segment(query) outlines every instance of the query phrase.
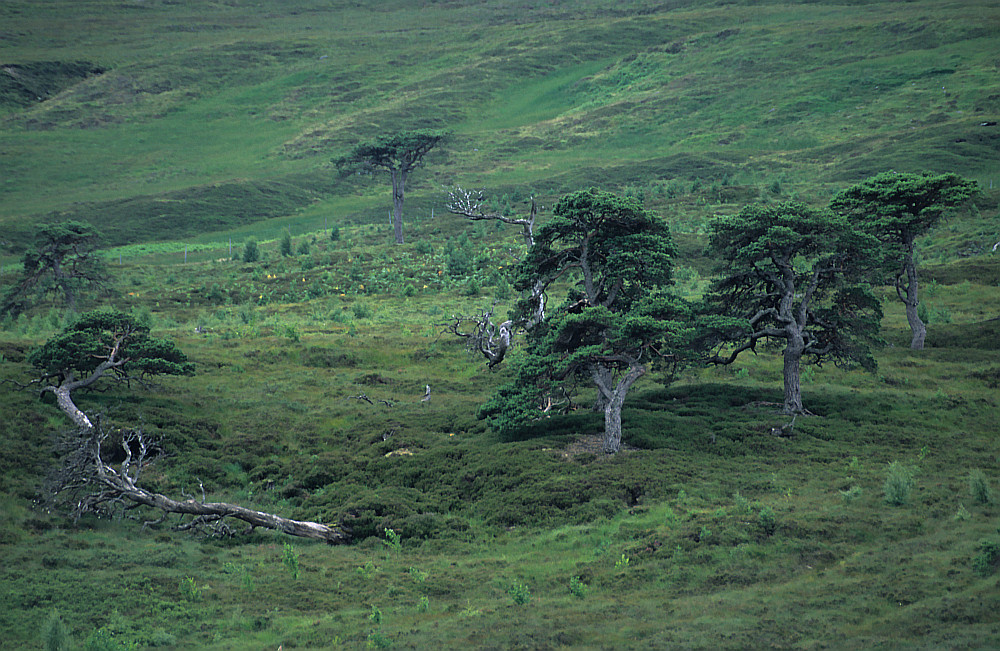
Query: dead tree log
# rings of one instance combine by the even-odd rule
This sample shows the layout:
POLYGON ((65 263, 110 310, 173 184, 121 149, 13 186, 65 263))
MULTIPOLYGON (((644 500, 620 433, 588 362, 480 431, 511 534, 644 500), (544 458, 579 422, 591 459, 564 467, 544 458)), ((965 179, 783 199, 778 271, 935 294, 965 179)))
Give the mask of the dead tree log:
POLYGON ((114 438, 98 419, 93 427, 81 427, 62 437, 58 445, 64 463, 51 473, 43 489, 43 503, 50 509, 67 510, 74 521, 87 512, 102 515, 123 515, 142 505, 162 512, 160 519, 145 521, 146 525, 163 522, 169 515, 192 516, 174 527, 179 530, 204 529, 216 535, 233 535, 239 533, 227 524, 227 518, 247 523, 246 533, 258 527, 274 530, 288 535, 321 540, 331 544, 347 542, 351 534, 344 528, 306 521, 299 521, 229 503, 205 501, 204 491, 200 501, 193 498, 178 500, 143 488, 138 483, 141 472, 152 464, 159 451, 140 430, 117 430, 114 438), (105 461, 101 449, 119 449, 125 458, 117 466, 105 461))

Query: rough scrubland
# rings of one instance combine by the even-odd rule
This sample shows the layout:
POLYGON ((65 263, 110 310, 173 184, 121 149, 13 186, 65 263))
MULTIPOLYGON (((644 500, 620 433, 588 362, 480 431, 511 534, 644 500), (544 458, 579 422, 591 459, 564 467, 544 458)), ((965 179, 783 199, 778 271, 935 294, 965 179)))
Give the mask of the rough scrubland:
MULTIPOLYGON (((0 390, 0 631, 17 648, 43 648, 57 621, 84 648, 763 648, 991 648, 1000 645, 998 416, 1000 265, 996 252, 1000 172, 1000 94, 997 90, 1000 12, 988 2, 684 2, 566 3, 378 2, 377 9, 344 2, 47 2, 11 0, 0 5, 0 286, 13 277, 38 222, 88 220, 103 233, 116 294, 105 302, 132 311, 182 348, 198 366, 195 377, 163 379, 152 391, 116 389, 79 395, 79 406, 160 437, 166 454, 145 473, 150 487, 175 496, 198 493, 294 517, 349 525, 356 542, 335 548, 263 532, 225 540, 126 519, 69 521, 35 503, 65 420, 54 405, 5 383, 0 390), (781 353, 768 349, 731 367, 692 369, 668 386, 655 374, 640 381, 624 406, 624 452, 600 454, 601 416, 584 408, 544 419, 502 439, 475 416, 509 370, 489 370, 442 326, 452 315, 512 307, 509 269, 524 249, 515 228, 466 221, 445 212, 446 185, 485 188, 495 210, 524 214, 533 195, 546 207, 563 194, 592 185, 636 196, 669 221, 677 244, 677 290, 693 299, 705 290, 713 265, 704 253, 707 220, 752 202, 797 199, 822 207, 837 190, 885 169, 952 171, 979 181, 983 193, 919 243, 928 348, 911 352, 904 311, 887 286, 878 372, 810 367, 802 377, 806 416, 780 437, 781 353), (360 140, 396 128, 443 128, 453 133, 413 175, 405 206, 407 245, 391 245, 388 180, 339 174, 331 161, 360 140), (260 242, 261 261, 240 261, 246 238, 260 242), (294 256, 278 252, 285 230, 292 234, 294 256)), ((0 378, 27 380, 26 355, 73 317, 44 300, 0 331, 0 378)))

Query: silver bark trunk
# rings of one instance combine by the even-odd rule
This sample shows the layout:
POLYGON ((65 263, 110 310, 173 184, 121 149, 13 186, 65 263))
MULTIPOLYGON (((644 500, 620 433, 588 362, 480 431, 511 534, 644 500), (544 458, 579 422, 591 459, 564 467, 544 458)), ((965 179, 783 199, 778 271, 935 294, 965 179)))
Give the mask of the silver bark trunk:
POLYGON ((73 422, 77 426, 88 430, 93 428, 93 424, 84 412, 78 408, 72 400, 71 395, 71 389, 65 385, 58 387, 54 387, 50 390, 55 394, 58 406, 73 422))
POLYGON ((404 244, 403 227, 403 207, 406 173, 404 170, 390 170, 391 176, 393 200, 393 225, 396 244, 404 244))
POLYGON ((783 369, 784 391, 783 413, 790 414, 797 414, 803 412, 800 378, 800 371, 801 359, 804 348, 804 340, 799 332, 789 336, 787 345, 783 353, 783 369))
POLYGON ((620 449, 622 434, 622 410, 626 394, 637 379, 646 373, 645 365, 630 365, 628 372, 623 375, 613 389, 608 381, 609 376, 603 374, 596 369, 592 369, 592 376, 598 386, 599 392, 605 395, 606 402, 604 409, 605 417, 605 426, 603 446, 604 451, 609 454, 614 454, 620 449))
POLYGON ((907 280, 905 297, 900 292, 900 296, 905 306, 907 321, 911 329, 912 336, 911 343, 911 350, 923 350, 926 336, 926 326, 919 316, 918 311, 919 302, 918 297, 918 279, 914 257, 913 243, 909 242, 907 255, 904 261, 904 270, 907 280))

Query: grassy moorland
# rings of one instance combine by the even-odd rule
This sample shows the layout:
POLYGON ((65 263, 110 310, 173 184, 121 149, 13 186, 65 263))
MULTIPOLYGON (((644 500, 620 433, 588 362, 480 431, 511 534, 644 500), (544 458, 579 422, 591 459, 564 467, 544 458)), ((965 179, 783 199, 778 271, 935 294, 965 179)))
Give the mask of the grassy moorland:
MULTIPOLYGON (((997 439, 1000 314, 1000 263, 995 252, 1000 187, 1000 92, 997 88, 1000 12, 988 2, 621 2, 379 2, 374 9, 339 1, 8 1, 0 4, 0 286, 11 278, 38 222, 85 219, 102 231, 116 293, 102 302, 133 311, 197 362, 197 376, 163 380, 154 390, 81 393, 80 406, 159 437, 167 454, 145 474, 150 487, 175 496, 197 492, 292 517, 350 524, 356 542, 336 548, 264 532, 230 539, 203 538, 130 520, 66 519, 33 507, 64 421, 56 406, 4 383, 0 396, 0 629, 13 647, 40 649, 56 615, 84 648, 748 648, 991 648, 1000 645, 1000 551, 1000 443, 997 439), (884 169, 953 171, 979 181, 984 193, 920 242, 928 348, 910 352, 904 312, 887 287, 878 372, 811 367, 802 375, 806 408, 789 438, 771 436, 781 392, 781 356, 771 349, 729 368, 694 368, 671 385, 645 377, 625 403, 623 452, 609 459, 586 446, 602 418, 584 409, 542 420, 507 440, 490 431, 475 413, 509 370, 490 371, 441 328, 450 315, 512 303, 507 269, 521 249, 516 231, 447 215, 443 185, 483 186, 499 210, 522 212, 532 194, 545 204, 589 184, 638 196, 670 222, 678 247, 678 291, 696 298, 712 272, 702 251, 707 220, 751 202, 797 198, 823 206, 834 191, 884 169), (388 181, 338 174, 330 160, 381 130, 445 128, 453 134, 414 175, 407 196, 407 245, 390 244, 388 181), (238 259, 248 236, 262 243, 263 259, 248 265, 238 259), (281 257, 277 242, 288 229, 297 255, 281 257)), ((26 354, 73 317, 45 301, 0 329, 0 378, 27 379, 26 354)))

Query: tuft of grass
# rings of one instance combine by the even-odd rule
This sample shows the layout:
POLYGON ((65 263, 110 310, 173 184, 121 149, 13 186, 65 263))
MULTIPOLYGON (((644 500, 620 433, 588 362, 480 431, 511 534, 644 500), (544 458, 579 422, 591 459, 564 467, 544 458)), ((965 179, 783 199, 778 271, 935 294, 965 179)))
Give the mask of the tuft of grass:
POLYGON ((969 494, 978 504, 988 504, 992 503, 994 498, 991 486, 984 472, 979 469, 974 469, 970 471, 968 479, 969 494))
POLYGON ((892 506, 903 506, 909 503, 913 489, 916 484, 916 469, 905 465, 893 460, 887 467, 885 480, 883 486, 884 498, 886 503, 892 506))

